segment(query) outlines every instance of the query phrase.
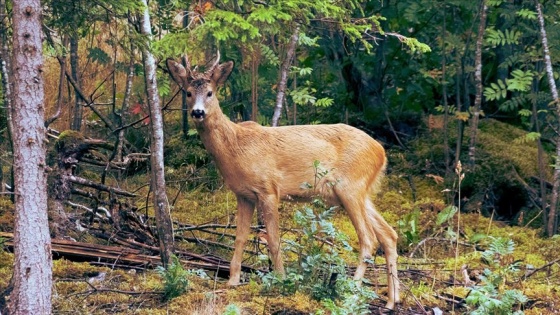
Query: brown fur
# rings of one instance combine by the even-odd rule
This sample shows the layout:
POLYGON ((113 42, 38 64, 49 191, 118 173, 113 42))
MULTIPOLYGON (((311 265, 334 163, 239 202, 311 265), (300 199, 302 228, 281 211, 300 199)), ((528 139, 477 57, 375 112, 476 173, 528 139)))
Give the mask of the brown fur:
POLYGON ((250 226, 255 206, 262 215, 267 229, 270 254, 274 268, 280 272, 284 272, 280 249, 280 237, 278 223, 278 204, 280 200, 305 199, 317 193, 330 203, 344 206, 356 230, 359 240, 361 261, 355 273, 355 280, 363 278, 367 265, 365 260, 371 258, 377 239, 384 251, 388 270, 388 308, 394 308, 394 304, 399 302, 399 288, 397 276, 397 256, 396 247, 397 235, 376 210, 369 196, 383 175, 386 163, 385 151, 379 143, 360 130, 344 124, 326 125, 303 125, 279 127, 264 127, 254 123, 233 123, 223 115, 216 97, 216 86, 223 84, 233 69, 233 63, 216 64, 203 74, 195 73, 172 60, 168 60, 167 64, 173 78, 190 96, 187 101, 191 111, 197 99, 204 99, 204 118, 195 120, 196 127, 206 149, 213 157, 228 187, 235 193, 238 203, 237 227, 234 254, 232 259, 229 285, 239 284, 243 250, 250 231, 250 226), (328 171, 326 176, 317 179, 314 161, 319 161, 321 169, 328 171), (301 188, 304 183, 315 185, 314 189, 301 188))

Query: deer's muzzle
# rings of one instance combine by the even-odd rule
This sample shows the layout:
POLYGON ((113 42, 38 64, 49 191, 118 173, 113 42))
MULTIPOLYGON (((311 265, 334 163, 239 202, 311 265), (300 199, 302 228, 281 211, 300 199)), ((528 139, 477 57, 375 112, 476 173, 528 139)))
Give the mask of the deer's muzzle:
POLYGON ((195 109, 191 111, 191 117, 195 119, 203 119, 205 116, 205 111, 200 109, 195 109))

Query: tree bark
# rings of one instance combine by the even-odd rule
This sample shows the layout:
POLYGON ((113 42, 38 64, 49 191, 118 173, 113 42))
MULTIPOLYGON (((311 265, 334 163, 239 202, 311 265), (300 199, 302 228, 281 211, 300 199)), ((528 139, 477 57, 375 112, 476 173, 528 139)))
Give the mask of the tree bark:
POLYGON ((469 159, 469 163, 471 170, 474 168, 475 162, 476 140, 480 115, 483 89, 482 84, 482 53, 483 37, 485 29, 487 16, 488 7, 485 0, 481 0, 480 17, 475 53, 475 84, 476 90, 473 113, 470 124, 470 130, 469 159))
MULTIPOLYGON (((535 0, 539 23, 544 55, 545 67, 551 92, 554 104, 556 105, 557 122, 557 130, 560 130, 560 101, 554 77, 550 53, 542 8, 539 0, 535 0)), ((548 215, 548 224, 546 228, 547 235, 551 237, 556 233, 557 227, 557 206, 559 197, 560 179, 560 137, 557 136, 556 141, 556 161, 554 170, 553 181, 552 199, 550 205, 550 209, 548 215)))
POLYGON ((298 39, 299 39, 299 30, 301 26, 297 25, 290 39, 287 50, 286 57, 283 62, 280 69, 280 76, 279 81, 277 86, 278 90, 276 99, 276 103, 272 120, 272 127, 278 126, 278 122, 281 115, 287 84, 287 80, 290 67, 293 57, 294 57, 298 39))
MULTIPOLYGON (((144 67, 146 88, 148 97, 148 102, 150 110, 151 128, 151 141, 150 146, 151 154, 150 158, 151 162, 151 186, 154 193, 153 200, 162 262, 165 267, 171 262, 171 256, 173 252, 173 228, 170 216, 169 204, 165 188, 164 165, 163 148, 164 150, 163 120, 157 87, 156 74, 156 64, 153 56, 149 49, 149 45, 143 45, 142 52, 144 67)), ((144 11, 140 18, 140 32, 150 40, 152 36, 149 9, 147 4, 147 0, 141 0, 145 7, 144 11)))
POLYGON ((446 25, 446 14, 447 6, 444 0, 443 7, 443 17, 442 40, 442 101, 444 109, 443 136, 444 154, 445 172, 446 176, 451 173, 450 164, 450 152, 448 135, 449 115, 449 107, 447 99, 447 83, 446 74, 447 74, 446 67, 447 65, 446 60, 447 56, 446 47, 446 34, 447 30, 446 25))
MULTIPOLYGON (((12 98, 11 88, 9 78, 11 78, 10 68, 10 59, 7 40, 6 13, 6 5, 5 0, 1 0, 0 4, 0 67, 3 102, 5 109, 7 125, 8 126, 7 133, 7 137, 10 142, 10 148, 12 148, 11 137, 13 126, 13 119, 11 118, 12 98)), ((3 164, 2 160, 0 158, 0 194, 4 193, 5 189, 4 181, 3 164)), ((0 132, 0 144, 4 143, 4 136, 2 132, 0 132)), ((1 108, 0 111, 4 111, 1 108)))
MULTIPOLYGON (((71 74, 72 78, 77 86, 81 88, 81 85, 78 73, 79 71, 78 67, 79 63, 78 54, 79 44, 79 40, 76 35, 72 35, 70 39, 70 54, 71 74)), ((73 114, 73 119, 71 129, 73 130, 80 131, 82 122, 83 112, 83 103, 82 99, 76 91, 75 96, 75 102, 73 114)))
POLYGON ((16 212, 14 229, 15 235, 14 289, 10 297, 10 313, 15 314, 51 314, 52 276, 51 241, 48 227, 47 206, 46 155, 46 134, 44 124, 44 88, 41 28, 42 10, 40 0, 22 0, 13 2, 13 71, 14 102, 13 113, 14 123, 13 138, 14 148, 16 212))
MULTIPOLYGON (((182 124, 183 138, 188 139, 189 128, 188 121, 188 113, 187 96, 186 91, 182 90, 181 93, 181 112, 182 124)), ((186 29, 188 26, 188 16, 189 10, 187 7, 183 12, 182 26, 186 29)), ((184 67, 186 67, 186 60, 182 57, 182 62, 184 67)))

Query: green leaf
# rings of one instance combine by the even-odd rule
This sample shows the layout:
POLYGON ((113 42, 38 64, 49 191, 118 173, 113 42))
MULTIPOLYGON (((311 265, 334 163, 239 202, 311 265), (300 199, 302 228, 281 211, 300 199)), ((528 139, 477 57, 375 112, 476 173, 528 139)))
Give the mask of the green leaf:
POLYGON ((446 222, 450 221, 457 212, 458 210, 459 209, 455 206, 449 206, 445 208, 439 213, 438 214, 436 222, 436 225, 440 226, 441 225, 446 222))
POLYGON ((102 65, 106 65, 110 63, 111 62, 111 58, 106 52, 101 49, 97 47, 93 47, 95 48, 90 48, 88 51, 88 58, 95 62, 96 62, 102 65))

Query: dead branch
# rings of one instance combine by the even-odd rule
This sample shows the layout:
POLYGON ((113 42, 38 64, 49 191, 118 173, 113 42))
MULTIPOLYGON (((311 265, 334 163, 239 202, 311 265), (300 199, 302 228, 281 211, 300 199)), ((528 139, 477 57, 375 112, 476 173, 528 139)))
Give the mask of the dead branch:
POLYGON ((419 248, 427 242, 429 241, 450 242, 454 244, 457 244, 468 247, 472 247, 476 250, 480 250, 476 244, 472 244, 464 242, 461 242, 449 239, 444 238, 432 237, 427 237, 418 243, 409 255, 409 258, 413 258, 414 255, 419 248))
POLYGON ((74 175, 66 175, 67 179, 74 183, 90 187, 98 190, 112 193, 120 195, 127 197, 136 197, 137 195, 120 189, 118 188, 112 187, 97 183, 94 182, 74 175))
POLYGON ((525 274, 524 279, 527 279, 536 273, 546 268, 547 268, 560 261, 560 258, 558 258, 540 267, 530 271, 525 274))

